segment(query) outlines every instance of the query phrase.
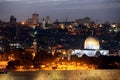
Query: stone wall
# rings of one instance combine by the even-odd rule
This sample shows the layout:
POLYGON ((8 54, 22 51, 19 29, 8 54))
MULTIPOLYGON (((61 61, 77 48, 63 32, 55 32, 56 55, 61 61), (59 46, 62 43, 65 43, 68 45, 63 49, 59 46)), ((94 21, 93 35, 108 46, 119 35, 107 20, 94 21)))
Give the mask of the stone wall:
POLYGON ((55 71, 51 70, 41 70, 43 71, 39 71, 25 72, 8 72, 8 74, 0 74, 0 80, 120 80, 120 70, 78 70, 80 71, 76 70, 53 70, 55 71))

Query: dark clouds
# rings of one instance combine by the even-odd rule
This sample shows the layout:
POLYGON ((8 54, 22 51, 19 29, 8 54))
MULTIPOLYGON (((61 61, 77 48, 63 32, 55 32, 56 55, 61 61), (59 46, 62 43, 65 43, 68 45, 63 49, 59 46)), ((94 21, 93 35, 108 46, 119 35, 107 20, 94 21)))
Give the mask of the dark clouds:
POLYGON ((86 16, 89 16, 95 20, 96 19, 100 21, 105 21, 107 20, 113 22, 119 22, 120 20, 119 13, 120 15, 120 0, 1 0, 0 3, 0 19, 5 20, 9 20, 9 16, 12 15, 16 15, 14 16, 18 18, 18 20, 25 20, 30 17, 31 17, 32 13, 36 13, 40 14, 40 19, 48 15, 53 19, 57 19, 56 18, 63 20, 65 17, 69 17, 69 19, 82 18, 86 16))

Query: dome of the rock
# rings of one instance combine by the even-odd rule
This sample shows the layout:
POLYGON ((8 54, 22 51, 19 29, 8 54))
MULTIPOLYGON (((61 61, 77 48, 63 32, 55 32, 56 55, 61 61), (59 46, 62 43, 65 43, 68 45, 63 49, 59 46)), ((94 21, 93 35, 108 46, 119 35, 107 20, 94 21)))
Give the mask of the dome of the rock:
POLYGON ((84 49, 99 49, 100 47, 99 40, 93 37, 89 37, 85 40, 84 45, 84 49))

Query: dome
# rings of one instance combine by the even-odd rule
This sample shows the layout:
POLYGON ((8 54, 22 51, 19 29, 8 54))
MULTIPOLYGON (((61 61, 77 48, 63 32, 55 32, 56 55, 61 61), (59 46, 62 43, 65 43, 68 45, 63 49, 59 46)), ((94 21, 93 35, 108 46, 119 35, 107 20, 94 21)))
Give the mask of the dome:
POLYGON ((99 40, 93 37, 89 37, 85 40, 84 45, 84 49, 99 49, 100 47, 99 40))

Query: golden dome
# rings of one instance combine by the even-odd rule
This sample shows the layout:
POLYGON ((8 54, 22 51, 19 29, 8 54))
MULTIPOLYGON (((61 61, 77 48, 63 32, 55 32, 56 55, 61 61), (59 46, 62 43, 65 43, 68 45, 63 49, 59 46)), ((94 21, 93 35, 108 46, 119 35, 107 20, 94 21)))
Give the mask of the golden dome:
POLYGON ((100 43, 99 45, 99 40, 93 37, 89 37, 85 40, 84 44, 84 48, 87 49, 99 49, 100 43))

